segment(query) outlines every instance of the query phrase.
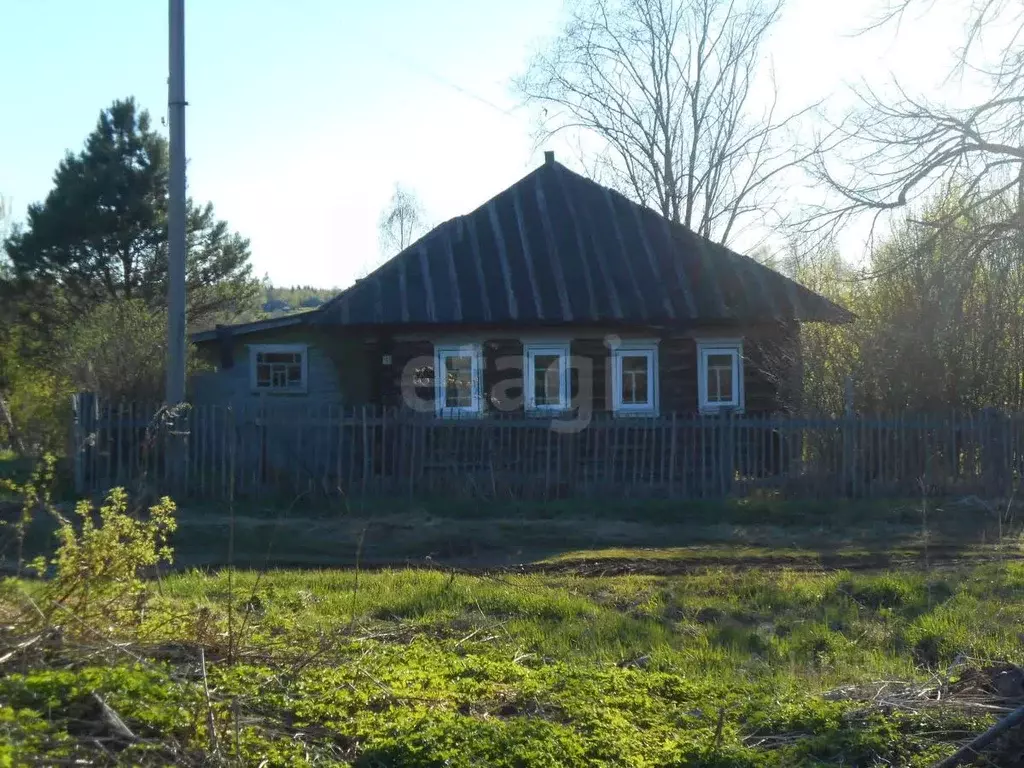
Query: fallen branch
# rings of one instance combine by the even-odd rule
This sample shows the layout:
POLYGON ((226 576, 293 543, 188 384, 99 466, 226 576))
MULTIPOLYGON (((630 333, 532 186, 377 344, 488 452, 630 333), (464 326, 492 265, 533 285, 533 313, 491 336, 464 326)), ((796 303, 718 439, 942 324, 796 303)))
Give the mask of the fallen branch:
POLYGON ((1024 721, 1024 706, 1022 706, 962 747, 957 752, 932 766, 932 768, 955 768, 971 759, 1003 733, 1024 721))
POLYGON ((0 657, 0 664, 4 664, 20 652, 21 652, 31 647, 43 639, 43 635, 40 634, 29 639, 17 645, 10 651, 1 656, 0 657))
POLYGON ((219 749, 215 719, 208 681, 204 649, 200 645, 200 660, 203 686, 207 709, 207 716, 211 754, 215 756, 219 754, 219 749))
MULTIPOLYGON (((460 646, 480 633, 491 629, 498 628, 507 623, 507 621, 503 620, 489 625, 479 627, 464 637, 455 644, 455 648, 460 646)), ((495 638, 492 637, 488 637, 485 641, 495 638)))
POLYGON ((94 691, 91 696, 99 706, 104 724, 118 737, 123 740, 133 743, 138 741, 138 737, 130 730, 120 717, 103 699, 99 694, 94 691))

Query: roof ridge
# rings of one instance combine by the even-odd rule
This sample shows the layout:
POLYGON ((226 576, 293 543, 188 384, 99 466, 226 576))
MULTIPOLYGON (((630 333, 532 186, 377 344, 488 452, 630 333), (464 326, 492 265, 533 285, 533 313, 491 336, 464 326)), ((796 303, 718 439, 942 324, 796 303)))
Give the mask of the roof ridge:
MULTIPOLYGON (((796 286, 800 289, 814 296, 817 300, 825 302, 842 313, 854 318, 852 313, 793 278, 767 266, 748 254, 739 251, 698 232, 684 223, 675 221, 650 206, 633 200, 620 191, 589 178, 559 163, 555 163, 561 171, 578 180, 604 190, 618 197, 623 202, 637 209, 643 214, 655 216, 667 222, 669 226, 680 230, 728 258, 738 259, 776 278, 780 278, 796 286)), ((680 258, 679 254, 673 254, 673 258, 680 258)))
POLYGON ((540 165, 522 177, 509 187, 494 195, 481 204, 465 213, 454 216, 434 226, 415 241, 387 259, 366 275, 356 280, 318 308, 324 311, 336 303, 352 290, 362 283, 378 276, 389 267, 397 268, 397 260, 404 255, 413 250, 429 239, 440 236, 441 231, 448 226, 460 220, 465 220, 486 207, 510 189, 526 181, 546 168, 552 168, 556 166, 568 170, 556 161, 540 165))
POLYGON ((659 211, 558 162, 547 160, 467 212, 443 221, 320 307, 317 321, 347 324, 502 322, 510 323, 595 321, 628 322, 777 319, 847 321, 853 316, 834 302, 751 257, 667 217, 659 211), (583 278, 605 263, 611 270, 592 285, 583 278), (628 278, 632 288, 615 309, 617 287, 628 278), (707 289, 699 296, 691 291, 703 278, 707 289), (664 308, 651 303, 659 295, 664 308))

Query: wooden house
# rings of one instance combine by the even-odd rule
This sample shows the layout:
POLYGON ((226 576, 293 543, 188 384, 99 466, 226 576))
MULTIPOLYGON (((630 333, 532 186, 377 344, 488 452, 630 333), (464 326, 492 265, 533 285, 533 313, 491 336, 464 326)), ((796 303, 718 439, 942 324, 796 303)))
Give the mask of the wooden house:
POLYGON ((479 418, 503 414, 588 420, 602 414, 639 419, 665 414, 766 413, 792 412, 799 406, 801 371, 800 322, 847 322, 851 313, 755 260, 716 244, 561 165, 547 152, 544 164, 473 211, 445 222, 315 311, 193 334, 192 340, 217 368, 191 383, 195 403, 235 403, 264 398, 415 411, 436 419, 479 418))

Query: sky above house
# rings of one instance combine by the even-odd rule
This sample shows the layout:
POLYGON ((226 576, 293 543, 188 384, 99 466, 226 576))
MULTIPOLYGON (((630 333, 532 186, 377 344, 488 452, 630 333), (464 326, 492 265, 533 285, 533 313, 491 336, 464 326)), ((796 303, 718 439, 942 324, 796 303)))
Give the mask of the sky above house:
MULTIPOLYGON (((562 0, 376 0, 186 0, 186 64, 188 185, 193 198, 212 201, 220 217, 251 240, 254 270, 279 285, 343 287, 381 261, 376 224, 397 182, 417 193, 434 224, 471 210, 539 165, 547 148, 572 167, 572 151, 557 142, 538 147, 533 139, 534 114, 518 104, 510 85, 536 49, 556 33, 563 18, 562 0)), ((46 197, 54 170, 66 150, 78 151, 103 106, 132 95, 160 122, 167 112, 167 3, 163 0, 0 0, 0 71, 5 74, 0 107, 0 191, 21 218, 27 205, 46 197)), ((901 27, 857 36, 885 0, 791 0, 766 49, 784 111, 826 99, 837 110, 849 101, 847 86, 865 81, 883 87, 893 75, 910 88, 956 101, 962 95, 958 84, 944 81, 964 23, 950 1, 905 19, 901 27)), ((851 237, 844 246, 855 260, 859 241, 851 237)))

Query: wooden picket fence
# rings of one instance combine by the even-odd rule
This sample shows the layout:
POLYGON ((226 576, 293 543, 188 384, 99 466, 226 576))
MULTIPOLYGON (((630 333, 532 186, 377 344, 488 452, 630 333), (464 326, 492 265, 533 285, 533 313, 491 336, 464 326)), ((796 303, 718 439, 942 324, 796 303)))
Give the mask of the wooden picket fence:
POLYGON ((78 493, 96 494, 115 486, 197 500, 405 496, 482 498, 651 497, 691 499, 777 495, 787 498, 885 498, 969 494, 990 498, 1010 496, 1024 469, 1024 414, 1001 413, 835 417, 665 414, 651 419, 592 418, 586 425, 520 416, 439 421, 423 414, 271 400, 228 405, 182 406, 176 413, 151 404, 102 402, 89 394, 75 396, 75 479, 78 493))

